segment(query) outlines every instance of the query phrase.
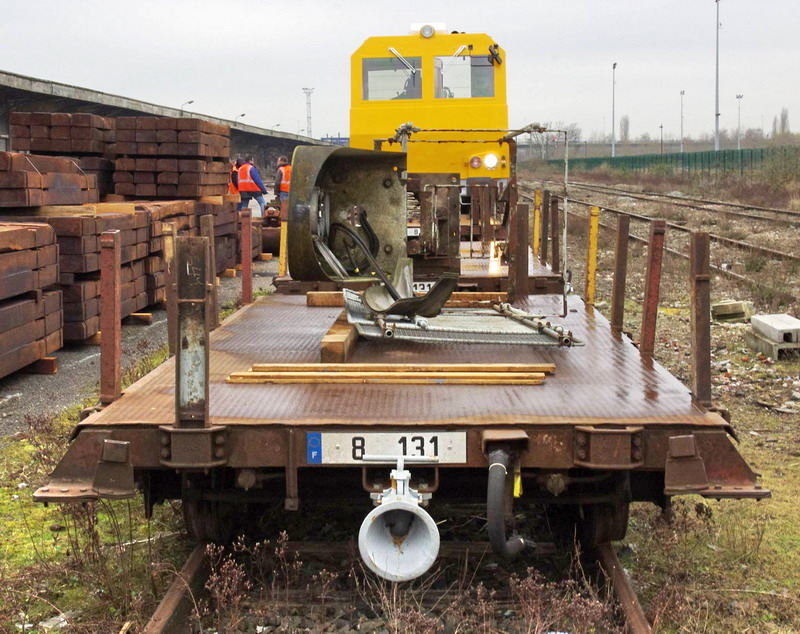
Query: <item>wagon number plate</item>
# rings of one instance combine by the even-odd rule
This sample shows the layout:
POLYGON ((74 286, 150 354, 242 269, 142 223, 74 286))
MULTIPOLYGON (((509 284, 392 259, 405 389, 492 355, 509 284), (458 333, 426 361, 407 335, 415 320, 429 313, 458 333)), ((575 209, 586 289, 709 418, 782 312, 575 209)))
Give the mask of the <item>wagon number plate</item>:
POLYGON ((374 454, 397 456, 401 455, 410 456, 438 457, 438 464, 462 464, 466 462, 466 432, 448 432, 416 431, 405 433, 379 432, 347 433, 307 432, 307 464, 363 464, 361 458, 366 454, 374 454))
POLYGON ((426 281, 414 281, 412 284, 412 288, 415 293, 419 292, 426 293, 430 291, 434 284, 434 282, 426 281))

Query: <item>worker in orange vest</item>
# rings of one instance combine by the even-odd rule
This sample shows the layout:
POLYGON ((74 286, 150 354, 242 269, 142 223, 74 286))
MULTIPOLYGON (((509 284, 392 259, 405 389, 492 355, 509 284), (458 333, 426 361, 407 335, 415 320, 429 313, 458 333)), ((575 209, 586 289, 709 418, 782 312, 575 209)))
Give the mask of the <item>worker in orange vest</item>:
POLYGON ((244 162, 242 158, 238 157, 235 161, 231 161, 231 170, 229 176, 228 190, 229 194, 239 194, 238 183, 238 169, 242 166, 244 162))
POLYGON ((251 199, 255 199, 258 203, 260 208, 260 217, 263 217, 265 206, 264 195, 267 191, 257 169, 253 163, 253 155, 247 155, 244 162, 238 170, 238 189, 241 196, 241 200, 238 209, 242 210, 247 208, 251 199))
POLYGON ((286 156, 280 156, 277 163, 278 167, 276 172, 274 189, 275 197, 282 201, 287 200, 289 196, 292 167, 286 156))

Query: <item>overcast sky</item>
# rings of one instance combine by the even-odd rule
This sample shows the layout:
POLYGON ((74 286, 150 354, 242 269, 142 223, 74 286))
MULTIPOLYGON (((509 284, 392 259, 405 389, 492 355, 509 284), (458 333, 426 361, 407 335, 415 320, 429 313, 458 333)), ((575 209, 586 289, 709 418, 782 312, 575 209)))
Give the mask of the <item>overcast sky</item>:
MULTIPOLYGON (((0 1, 0 69, 175 107, 194 99, 188 110, 229 119, 246 112, 243 122, 295 133, 306 128, 305 87, 312 87, 313 136, 348 134, 349 56, 369 35, 405 35, 412 22, 444 22, 450 30, 489 33, 507 52, 510 125, 538 121, 577 123, 585 136, 611 131, 612 62, 616 62, 616 119, 628 114, 632 137, 647 132, 656 138, 663 123, 665 139, 680 136, 680 90, 685 90, 684 125, 687 136, 714 133, 715 0, 492 0, 484 2, 443 0, 389 2, 378 0, 58 0, 0 1)), ((741 94, 741 128, 771 128, 773 117, 786 107, 794 130, 800 129, 800 7, 797 0, 720 0, 720 126, 735 131, 737 123, 737 94, 741 94)))

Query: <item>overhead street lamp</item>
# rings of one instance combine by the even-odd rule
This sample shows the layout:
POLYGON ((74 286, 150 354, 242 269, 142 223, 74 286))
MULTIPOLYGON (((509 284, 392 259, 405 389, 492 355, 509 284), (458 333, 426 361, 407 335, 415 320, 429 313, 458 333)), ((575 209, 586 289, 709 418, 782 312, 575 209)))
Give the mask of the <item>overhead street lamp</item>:
POLYGON ((236 123, 237 119, 242 118, 247 115, 245 114, 247 113, 244 113, 237 115, 234 120, 234 123, 236 123))
POLYGON ((194 101, 192 100, 188 100, 190 101, 184 102, 181 106, 180 111, 181 117, 183 114, 184 108, 186 105, 190 105, 194 103, 194 101))
POLYGON ((611 152, 611 157, 614 158, 615 156, 615 71, 617 64, 615 61, 612 66, 612 129, 611 152))
POLYGON ((737 118, 737 150, 741 150, 741 136, 740 132, 741 128, 740 124, 741 118, 741 101, 743 97, 743 94, 736 94, 737 104, 737 111, 738 109, 737 118))
POLYGON ((719 126, 719 119, 720 115, 719 110, 719 32, 720 28, 719 15, 719 0, 715 0, 716 8, 716 75, 715 120, 715 151, 719 151, 720 147, 719 126))
POLYGON ((684 140, 684 117, 683 113, 684 103, 684 98, 685 90, 681 90, 680 93, 681 102, 680 115, 680 152, 683 153, 684 151, 683 138, 684 140))

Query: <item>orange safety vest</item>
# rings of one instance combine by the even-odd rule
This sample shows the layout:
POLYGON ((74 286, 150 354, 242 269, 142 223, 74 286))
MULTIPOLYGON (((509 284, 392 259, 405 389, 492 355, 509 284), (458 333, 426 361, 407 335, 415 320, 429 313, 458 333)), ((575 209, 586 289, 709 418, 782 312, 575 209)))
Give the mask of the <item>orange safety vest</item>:
POLYGON ((246 163, 240 167, 238 173, 238 190, 241 192, 259 192, 261 191, 259 187, 251 177, 251 170, 254 166, 250 163, 246 163))
POLYGON ((280 192, 290 192, 290 186, 292 166, 290 165, 283 165, 277 170, 281 173, 280 192))
POLYGON ((239 191, 235 184, 234 186, 233 179, 233 175, 236 174, 238 179, 238 169, 234 166, 233 166, 229 175, 228 190, 229 194, 237 194, 239 191))

